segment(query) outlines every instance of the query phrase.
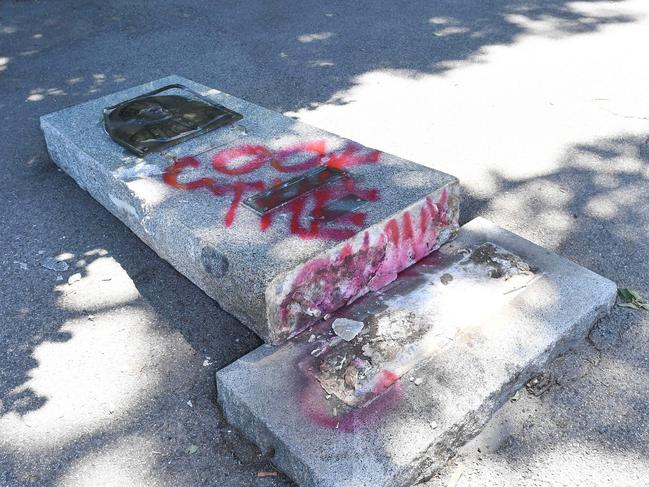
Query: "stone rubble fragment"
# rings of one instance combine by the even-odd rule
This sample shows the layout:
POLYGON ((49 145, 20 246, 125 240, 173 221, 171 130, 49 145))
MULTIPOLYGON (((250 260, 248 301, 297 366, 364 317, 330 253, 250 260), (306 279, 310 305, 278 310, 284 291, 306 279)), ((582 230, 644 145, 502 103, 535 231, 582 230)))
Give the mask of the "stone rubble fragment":
POLYGON ((68 270, 69 266, 65 261, 60 261, 50 256, 44 258, 41 262, 41 266, 47 269, 58 272, 64 272, 68 270))
POLYGON ((80 273, 76 273, 71 275, 70 275, 67 282, 71 285, 72 284, 81 280, 81 276, 82 277, 80 273))
POLYGON ((344 340, 349 342, 355 338, 362 330, 364 326, 363 322, 345 318, 338 318, 332 323, 332 328, 335 334, 340 337, 344 340))

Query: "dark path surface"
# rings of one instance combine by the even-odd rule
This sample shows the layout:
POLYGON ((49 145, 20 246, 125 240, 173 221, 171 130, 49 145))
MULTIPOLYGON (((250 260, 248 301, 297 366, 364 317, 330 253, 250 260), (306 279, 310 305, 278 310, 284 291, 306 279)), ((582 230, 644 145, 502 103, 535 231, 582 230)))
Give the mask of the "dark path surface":
MULTIPOLYGON (((178 74, 377 147, 451 172, 464 181, 463 222, 479 214, 645 295, 649 295, 649 179, 648 8, 641 2, 488 1, 398 2, 157 2, 53 2, 9 1, 0 3, 0 181, 3 203, 0 220, 0 485, 291 485, 285 477, 257 477, 273 467, 224 423, 216 405, 213 372, 259 345, 259 340, 163 261, 50 162, 38 124, 38 116, 168 74, 178 74), (71 267, 63 273, 39 265, 46 256, 65 258, 71 267)), ((592 333, 590 344, 552 365, 553 386, 540 397, 526 396, 502 410, 487 432, 458 459, 465 469, 459 485, 528 483, 589 484, 615 479, 619 485, 632 485, 648 475, 647 314, 619 308, 592 333)), ((445 484, 458 467, 453 463, 430 483, 445 484)))

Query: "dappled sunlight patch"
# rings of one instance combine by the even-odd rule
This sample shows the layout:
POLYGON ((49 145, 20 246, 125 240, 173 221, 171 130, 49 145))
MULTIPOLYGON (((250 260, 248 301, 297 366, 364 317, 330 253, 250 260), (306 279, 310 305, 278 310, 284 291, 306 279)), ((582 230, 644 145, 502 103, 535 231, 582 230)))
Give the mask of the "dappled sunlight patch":
POLYGON ((113 257, 89 255, 76 261, 70 261, 70 273, 81 273, 81 279, 72 286, 67 283, 61 284, 55 288, 60 293, 58 304, 61 308, 73 311, 79 311, 101 309, 108 309, 132 303, 140 298, 140 294, 131 279, 118 262, 113 257))
POLYGON ((448 36, 466 34, 472 31, 468 27, 458 26, 445 26, 445 27, 438 29, 433 32, 434 35, 440 37, 444 37, 448 36))
POLYGON ((570 161, 571 166, 588 169, 596 166, 598 173, 596 182, 601 182, 606 175, 636 175, 647 178, 647 165, 643 160, 649 155, 649 151, 645 152, 649 147, 645 148, 647 141, 642 134, 628 133, 621 137, 617 134, 610 138, 598 137, 591 142, 578 144, 565 155, 564 159, 570 161))
POLYGON ((559 209, 552 208, 548 208, 537 214, 535 224, 549 233, 553 233, 562 234, 569 231, 574 224, 574 217, 559 209))
POLYGON ((519 220, 529 220, 530 216, 541 216, 545 214, 549 217, 557 217, 560 210, 571 201, 574 189, 565 187, 555 182, 546 180, 542 178, 534 178, 517 181, 506 178, 499 172, 494 172, 491 177, 496 181, 513 181, 504 191, 500 183, 496 183, 497 189, 491 199, 491 206, 506 209, 508 213, 513 212, 519 220))
POLYGON ((310 43, 316 41, 323 41, 331 38, 335 36, 335 34, 331 32, 320 32, 318 33, 306 34, 298 36, 298 41, 302 43, 310 43))
POLYGON ((26 50, 18 52, 18 55, 22 57, 32 56, 39 53, 41 51, 37 49, 28 49, 30 50, 26 50))
POLYGON ((593 195, 585 205, 585 209, 588 215, 597 218, 608 220, 612 220, 618 216, 620 212, 627 208, 639 205, 644 202, 645 197, 649 196, 646 191, 642 191, 643 188, 639 187, 634 188, 627 185, 620 189, 593 195))
POLYGON ((609 174, 602 172, 593 175, 593 183, 598 187, 604 189, 612 190, 620 186, 622 182, 618 176, 614 174, 609 174))
POLYGON ((645 94, 649 74, 642 63, 628 63, 629 58, 643 59, 645 55, 641 40, 648 28, 648 22, 638 11, 642 3, 637 1, 615 2, 615 11, 605 8, 605 2, 581 2, 545 9, 537 5, 525 6, 503 13, 504 23, 510 25, 508 43, 493 34, 504 30, 488 19, 472 22, 455 17, 437 16, 427 20, 432 33, 446 36, 439 43, 487 34, 482 44, 465 51, 461 57, 445 56, 437 61, 431 54, 430 71, 382 68, 371 69, 354 76, 347 87, 334 93, 326 100, 286 114, 376 148, 456 175, 469 191, 483 191, 485 186, 497 187, 490 173, 495 166, 510 178, 519 179, 542 176, 559 168, 566 151, 580 143, 621 133, 646 134, 647 121, 642 114, 649 112, 645 94), (620 78, 625 80, 625 90, 618 90, 620 78), (390 116, 386 117, 386 100, 390 107, 390 116), (556 32, 556 38, 550 38, 548 31, 556 32))
POLYGON ((482 202, 481 213, 498 217, 511 223, 512 229, 549 248, 562 248, 564 254, 598 272, 605 273, 614 278, 627 274, 620 269, 636 259, 640 248, 646 245, 646 235, 649 230, 647 218, 649 155, 649 148, 645 148, 645 137, 630 133, 619 133, 611 137, 595 138, 588 143, 580 143, 567 149, 563 156, 558 158, 559 168, 542 175, 525 178, 513 178, 505 171, 491 171, 490 176, 494 182, 495 189, 492 194, 469 193, 475 201, 482 202), (605 243, 611 238, 614 244, 605 243))
POLYGON ((457 20, 450 17, 449 17, 436 16, 429 19, 429 23, 433 25, 445 25, 454 24, 458 21, 457 20))
POLYGON ((562 18, 551 15, 543 15, 535 18, 522 14, 510 14, 505 17, 510 24, 516 25, 522 27, 527 32, 552 38, 561 38, 571 33, 571 31, 578 30, 589 25, 595 25, 599 22, 597 17, 585 17, 577 21, 572 19, 562 18))
POLYGON ((66 79, 66 84, 73 85, 78 84, 82 82, 84 78, 82 77, 74 77, 67 80, 66 79))
MULTIPOLYGON (((154 177, 162 174, 162 170, 157 166, 149 165, 149 167, 138 165, 128 167, 131 170, 129 176, 137 178, 126 183, 131 192, 137 195, 141 205, 144 208, 155 208, 174 195, 165 184, 154 177)), ((123 175, 126 172, 122 171, 123 175)))
POLYGON ((143 486, 160 485, 159 482, 168 483, 159 477, 163 474, 157 467, 161 447, 158 441, 141 433, 120 438, 114 442, 90 452, 72 464, 60 479, 56 485, 68 487, 105 486, 143 486))
POLYGON ((63 89, 59 88, 53 88, 45 89, 41 88, 31 89, 29 96, 25 99, 27 100, 25 101, 36 102, 44 100, 46 96, 55 96, 68 95, 63 89))
POLYGON ((117 419, 126 419, 132 412, 132 408, 148 398, 148 393, 158 385, 162 372, 146 367, 152 358, 144 352, 152 339, 148 323, 151 319, 150 313, 136 307, 128 307, 96 315, 90 315, 66 322, 59 330, 69 335, 68 341, 44 342, 36 346, 32 355, 38 365, 30 371, 28 380, 10 392, 13 396, 29 395, 41 398, 40 406, 24 412, 11 411, 0 417, 0 446, 9 449, 42 449, 64 444, 108 425, 117 419))
MULTIPOLYGON (((100 93, 110 84, 115 84, 122 83, 127 80, 124 74, 113 74, 109 75, 99 72, 87 77, 82 76, 72 77, 65 80, 63 86, 55 86, 47 88, 41 86, 31 89, 25 98, 25 101, 32 102, 38 102, 42 101, 47 97, 90 95, 100 93)), ((19 57, 31 56, 40 52, 39 50, 26 50, 18 53, 19 57)), ((10 58, 4 57, 0 57, 0 72, 6 69, 10 58)))
POLYGON ((335 65, 333 61, 321 59, 319 60, 314 60, 309 62, 310 67, 331 67, 335 65))

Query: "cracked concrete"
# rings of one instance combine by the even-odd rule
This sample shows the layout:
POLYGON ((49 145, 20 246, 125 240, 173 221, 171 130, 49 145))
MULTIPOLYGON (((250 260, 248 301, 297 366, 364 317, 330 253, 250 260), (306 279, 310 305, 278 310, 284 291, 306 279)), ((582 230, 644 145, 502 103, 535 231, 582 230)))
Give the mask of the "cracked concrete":
POLYGON ((281 347, 261 347, 217 373, 217 391, 227 419, 263 450, 274 450, 273 462, 302 486, 327 487, 351 485, 404 486, 431 475, 466 441, 479 432, 494 411, 524 384, 539 398, 552 388, 552 375, 538 373, 551 359, 588 334, 593 322, 609 313, 617 290, 612 282, 540 248, 479 218, 461 227, 458 238, 415 265, 389 286, 366 296, 281 347), (350 342, 342 339, 329 329, 339 317, 361 321, 366 325, 350 342), (533 269, 537 272, 535 281, 520 287, 520 281, 528 281, 533 269), (442 284, 441 275, 455 275, 450 283, 442 284))

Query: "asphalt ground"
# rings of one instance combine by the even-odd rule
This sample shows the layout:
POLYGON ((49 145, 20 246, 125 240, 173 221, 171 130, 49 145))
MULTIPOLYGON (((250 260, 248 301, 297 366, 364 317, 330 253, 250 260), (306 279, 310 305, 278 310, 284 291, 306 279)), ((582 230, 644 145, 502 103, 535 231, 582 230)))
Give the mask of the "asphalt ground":
MULTIPOLYGON (((157 256, 50 161, 37 121, 40 115, 170 74, 179 74, 364 143, 456 175, 463 181, 462 222, 480 215, 649 297, 649 165, 649 56, 649 7, 642 1, 587 1, 305 2, 79 2, 54 0, 0 2, 0 225, 0 486, 140 485, 290 485, 254 447, 226 425, 215 402, 214 371, 259 345, 261 341, 157 256), (66 260, 70 268, 56 272, 40 265, 48 256, 66 260)), ((498 413, 486 429, 439 473, 426 482, 430 485, 644 485, 649 475, 647 312, 618 307, 594 329, 589 339, 542 371, 549 379, 542 391, 523 392, 498 413)))

